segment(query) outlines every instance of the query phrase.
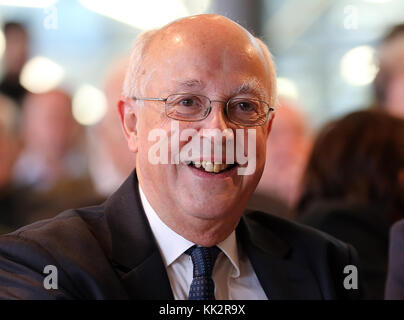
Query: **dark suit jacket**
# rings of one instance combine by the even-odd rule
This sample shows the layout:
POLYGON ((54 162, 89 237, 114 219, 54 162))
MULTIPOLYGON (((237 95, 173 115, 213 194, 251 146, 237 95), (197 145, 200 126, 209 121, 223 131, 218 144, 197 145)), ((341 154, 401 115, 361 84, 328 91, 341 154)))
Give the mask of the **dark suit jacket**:
POLYGON ((387 281, 386 286, 386 299, 404 300, 404 220, 399 220, 401 221, 396 222, 391 229, 390 241, 389 260, 389 264, 387 281))
POLYGON ((345 242, 350 244, 357 250, 361 265, 361 277, 364 290, 366 293, 365 299, 384 299, 385 287, 387 273, 388 251, 389 231, 392 224, 389 213, 385 204, 372 203, 354 204, 349 204, 342 201, 316 200, 300 215, 299 221, 303 223, 327 233, 345 242))
MULTIPOLYGON (((0 297, 8 299, 174 299, 162 259, 143 210, 138 192, 136 175, 134 172, 117 192, 102 205, 67 211, 51 219, 32 224, 0 238, 0 297), (44 289, 43 282, 45 275, 43 271, 46 265, 55 265, 58 270, 58 289, 44 289)), ((357 298, 360 290, 346 290, 343 286, 343 270, 346 265, 352 264, 357 265, 354 250, 347 245, 327 235, 310 228, 270 215, 258 212, 254 212, 242 218, 236 230, 237 237, 244 251, 248 256, 266 295, 271 299, 334 299, 357 298)))

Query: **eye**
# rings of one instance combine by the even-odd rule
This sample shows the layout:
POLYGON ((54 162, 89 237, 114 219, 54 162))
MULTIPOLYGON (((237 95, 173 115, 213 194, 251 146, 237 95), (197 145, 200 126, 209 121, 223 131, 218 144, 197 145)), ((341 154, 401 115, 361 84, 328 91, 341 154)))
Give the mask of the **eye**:
POLYGON ((185 98, 179 101, 179 105, 187 107, 191 107, 195 105, 196 103, 195 99, 191 98, 185 98))
POLYGON ((259 103, 258 105, 255 101, 243 100, 236 100, 231 103, 231 110, 232 108, 235 112, 250 113, 255 113, 257 112, 259 108, 259 103))
POLYGON ((256 109, 254 104, 250 102, 246 101, 242 101, 237 103, 237 107, 242 111, 247 112, 251 111, 255 111, 256 109))

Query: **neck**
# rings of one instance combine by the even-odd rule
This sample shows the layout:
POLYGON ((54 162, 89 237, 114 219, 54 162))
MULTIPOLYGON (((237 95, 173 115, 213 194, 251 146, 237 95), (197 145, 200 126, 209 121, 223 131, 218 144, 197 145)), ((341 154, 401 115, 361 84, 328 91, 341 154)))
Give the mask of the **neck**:
POLYGON ((168 226, 173 230, 188 240, 198 245, 206 247, 210 247, 216 245, 221 242, 225 240, 233 231, 236 227, 240 219, 239 217, 237 220, 231 222, 227 221, 227 222, 212 220, 207 221, 200 219, 195 218, 193 219, 183 219, 179 225, 176 221, 171 221, 164 216, 159 215, 160 219, 168 226))
POLYGON ((179 209, 173 210, 167 209, 171 206, 166 205, 162 200, 161 197, 153 197, 153 193, 142 182, 141 176, 139 178, 139 182, 141 189, 150 205, 164 224, 165 224, 172 230, 186 239, 198 245, 209 247, 216 245, 226 239, 235 229, 240 220, 243 210, 241 210, 239 214, 236 214, 236 210, 230 210, 233 212, 224 213, 221 218, 213 219, 202 218, 191 214, 177 214, 183 211, 179 209))

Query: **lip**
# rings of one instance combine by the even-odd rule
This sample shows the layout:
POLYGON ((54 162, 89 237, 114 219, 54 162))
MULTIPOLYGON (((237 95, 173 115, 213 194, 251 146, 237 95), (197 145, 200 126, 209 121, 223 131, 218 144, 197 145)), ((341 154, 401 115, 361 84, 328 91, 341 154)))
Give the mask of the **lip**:
POLYGON ((186 161, 193 162, 198 162, 202 163, 202 161, 206 161, 207 162, 209 161, 213 163, 229 164, 233 164, 235 163, 234 159, 232 162, 227 163, 225 158, 220 159, 216 159, 216 161, 213 157, 211 158, 207 158, 195 159, 197 158, 191 159, 187 159, 182 162, 186 161))
POLYGON ((198 162, 207 161, 219 163, 219 162, 225 164, 232 164, 236 163, 236 159, 233 157, 228 159, 226 156, 226 154, 223 154, 220 156, 215 157, 214 153, 209 155, 202 155, 191 157, 193 156, 181 160, 182 162, 187 161, 198 162), (232 161, 228 163, 226 161, 232 161))
POLYGON ((232 168, 221 173, 211 173, 194 168, 193 166, 185 165, 192 173, 201 178, 208 179, 224 179, 232 176, 236 174, 237 173, 237 169, 240 165, 237 165, 232 168))

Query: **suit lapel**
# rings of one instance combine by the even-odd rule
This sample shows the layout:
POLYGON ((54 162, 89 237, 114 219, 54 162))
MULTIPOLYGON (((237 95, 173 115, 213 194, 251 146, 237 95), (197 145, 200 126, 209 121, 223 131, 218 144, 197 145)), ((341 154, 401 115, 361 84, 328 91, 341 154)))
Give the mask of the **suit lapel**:
MULTIPOLYGON (((135 170, 115 194, 111 196, 105 203, 105 213, 111 237, 110 260, 119 276, 130 299, 165 300, 173 300, 173 295, 165 267, 143 209, 138 191, 138 183, 135 170)), ((269 299, 321 299, 322 295, 316 279, 305 259, 293 251, 290 245, 275 233, 276 230, 270 231, 266 228, 258 213, 250 213, 241 219, 236 231, 241 244, 251 263, 260 283, 269 299)))
POLYGON ((135 170, 120 188, 105 202, 105 212, 111 236, 111 251, 110 256, 111 262, 115 267, 117 273, 120 277, 130 299, 173 299, 173 296, 166 270, 157 246, 153 237, 152 232, 142 207, 138 189, 138 182, 135 170))
POLYGON ((243 216, 237 229, 237 233, 244 251, 248 256, 259 281, 269 300, 298 299, 322 299, 322 295, 316 279, 305 259, 299 258, 297 253, 293 251, 291 246, 274 232, 264 227, 264 222, 259 220, 260 214, 253 214, 243 216))
POLYGON ((174 300, 173 296, 164 264, 158 251, 154 251, 152 255, 151 255, 133 269, 124 275, 122 279, 123 284, 131 299, 150 300, 174 300))

